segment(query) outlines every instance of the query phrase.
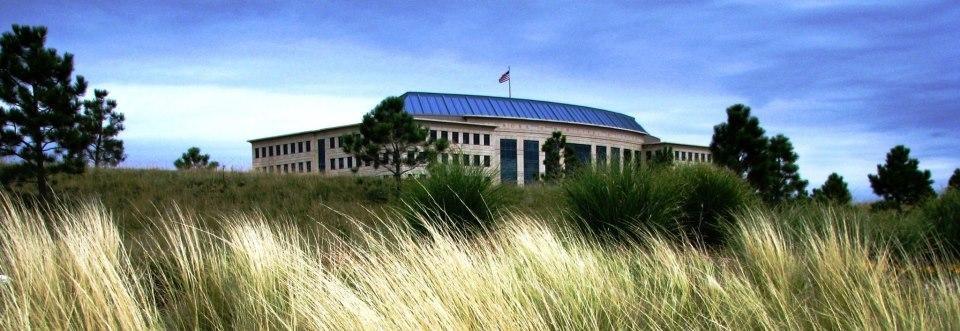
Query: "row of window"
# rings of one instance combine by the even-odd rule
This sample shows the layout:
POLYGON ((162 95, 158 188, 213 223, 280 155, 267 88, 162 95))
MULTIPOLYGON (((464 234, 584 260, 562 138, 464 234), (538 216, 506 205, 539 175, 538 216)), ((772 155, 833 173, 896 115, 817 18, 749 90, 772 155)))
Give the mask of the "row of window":
POLYGON ((490 146, 490 134, 485 134, 453 131, 449 132, 445 130, 430 130, 430 141, 436 141, 438 138, 449 141, 451 144, 478 145, 490 146))
POLYGON ((692 152, 680 151, 674 151, 676 161, 677 160, 683 161, 702 162, 712 162, 712 155, 707 153, 692 152))
POLYGON ((482 167, 491 167, 491 155, 481 155, 459 154, 452 154, 442 153, 440 156, 440 161, 445 164, 450 163, 451 161, 455 164, 459 164, 477 166, 477 167, 481 166, 481 157, 482 159, 482 167))
POLYGON ((254 158, 270 157, 284 155, 302 153, 311 151, 311 141, 301 141, 299 142, 292 142, 288 144, 274 145, 254 148, 254 158))
POLYGON ((304 162, 298 162, 286 164, 281 164, 270 166, 260 167, 261 171, 271 173, 297 173, 312 172, 312 165, 311 161, 306 161, 304 162))

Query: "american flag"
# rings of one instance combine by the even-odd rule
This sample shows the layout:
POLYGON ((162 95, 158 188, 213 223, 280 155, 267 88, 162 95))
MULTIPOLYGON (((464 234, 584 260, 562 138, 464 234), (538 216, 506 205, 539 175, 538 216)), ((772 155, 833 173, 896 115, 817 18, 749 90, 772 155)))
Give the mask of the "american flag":
POLYGON ((510 79, 510 71, 509 70, 504 73, 504 75, 503 73, 499 79, 499 83, 503 83, 509 81, 510 79))

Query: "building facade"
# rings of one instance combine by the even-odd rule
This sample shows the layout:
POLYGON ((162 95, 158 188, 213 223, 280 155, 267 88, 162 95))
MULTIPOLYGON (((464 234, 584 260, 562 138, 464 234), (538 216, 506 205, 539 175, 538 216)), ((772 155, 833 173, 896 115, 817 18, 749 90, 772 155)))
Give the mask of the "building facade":
MULTIPOLYGON (((708 147, 663 142, 658 138, 649 134, 633 117, 601 109, 553 102, 512 98, 417 92, 409 92, 402 95, 405 110, 430 131, 430 139, 445 139, 450 143, 448 149, 439 156, 439 162, 455 162, 489 169, 498 173, 497 179, 501 182, 521 185, 533 182, 544 172, 542 145, 554 131, 561 131, 581 162, 587 164, 620 164, 649 161, 656 151, 669 147, 673 149, 676 163, 712 162, 708 147)), ((299 173, 329 176, 343 175, 376 176, 389 175, 386 171, 361 162, 342 150, 343 137, 357 132, 357 124, 249 140, 252 146, 252 167, 254 171, 273 173, 299 173)), ((424 173, 424 168, 409 172, 411 176, 424 173)))

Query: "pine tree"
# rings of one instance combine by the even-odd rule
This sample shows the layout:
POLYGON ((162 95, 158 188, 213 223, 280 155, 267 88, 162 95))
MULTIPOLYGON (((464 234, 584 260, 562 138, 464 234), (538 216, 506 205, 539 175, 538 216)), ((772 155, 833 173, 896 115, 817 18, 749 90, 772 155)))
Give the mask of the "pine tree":
POLYGON ((949 178, 947 190, 953 190, 960 189, 960 167, 953 172, 953 173, 951 177, 949 178))
POLYGON ((771 168, 772 177, 767 188, 762 190, 762 194, 768 202, 775 203, 801 198, 806 198, 808 194, 806 188, 809 182, 801 178, 798 172, 799 168, 796 163, 799 157, 794 151, 792 144, 786 136, 779 134, 770 139, 767 152, 768 164, 771 168))
POLYGON ((655 150, 653 157, 650 162, 652 166, 661 167, 667 167, 672 165, 674 161, 674 152, 672 147, 668 146, 656 151, 655 150))
POLYGON ((73 76, 73 55, 69 53, 59 55, 55 49, 45 47, 47 32, 46 27, 36 27, 13 25, 12 32, 4 32, 0 38, 0 98, 6 106, 0 106, 0 156, 17 158, 21 161, 5 169, 2 177, 6 180, 33 180, 42 199, 49 197, 48 175, 59 172, 80 173, 84 168, 83 152, 88 143, 82 129, 81 98, 88 86, 82 76, 73 76))
POLYGON ((561 162, 562 153, 567 150, 566 141, 566 137, 559 131, 554 131, 551 137, 545 140, 541 150, 545 154, 543 163, 545 167, 544 179, 547 181, 555 181, 561 179, 564 173, 561 162))
POLYGON ((891 149, 886 158, 886 164, 877 166, 877 175, 867 175, 873 190, 878 196, 883 197, 883 203, 877 207, 901 209, 905 205, 913 205, 935 194, 932 185, 931 174, 929 170, 919 170, 919 160, 908 157, 910 150, 901 144, 891 149))
POLYGON ((819 201, 827 201, 839 204, 845 205, 850 203, 852 199, 847 183, 842 179, 844 178, 836 173, 832 173, 820 188, 813 190, 813 199, 819 201))
POLYGON ((214 161, 210 161, 210 154, 201 154, 199 147, 190 147, 187 152, 182 154, 180 158, 174 161, 175 167, 179 170, 214 170, 219 167, 219 163, 214 161))
POLYGON ((359 134, 346 136, 344 140, 344 151, 357 157, 360 161, 371 162, 376 169, 383 168, 394 176, 396 184, 396 192, 400 192, 402 180, 402 175, 434 159, 437 154, 447 148, 448 142, 444 140, 427 141, 429 130, 416 122, 410 114, 404 111, 404 102, 402 98, 393 96, 386 98, 371 111, 363 116, 359 129, 359 134))
POLYGON ((117 104, 115 100, 106 98, 109 93, 105 90, 94 90, 94 99, 84 101, 84 124, 83 131, 89 135, 90 144, 86 149, 86 156, 95 167, 108 166, 116 166, 125 159, 123 142, 116 137, 124 128, 123 122, 125 118, 123 114, 115 111, 117 104))
POLYGON ((726 108, 727 121, 714 127, 714 134, 710 145, 710 149, 715 163, 731 170, 742 178, 746 179, 756 190, 762 191, 768 188, 773 180, 771 171, 770 158, 767 153, 769 141, 765 136, 765 132, 760 126, 758 119, 750 115, 751 109, 743 104, 737 104, 726 108))

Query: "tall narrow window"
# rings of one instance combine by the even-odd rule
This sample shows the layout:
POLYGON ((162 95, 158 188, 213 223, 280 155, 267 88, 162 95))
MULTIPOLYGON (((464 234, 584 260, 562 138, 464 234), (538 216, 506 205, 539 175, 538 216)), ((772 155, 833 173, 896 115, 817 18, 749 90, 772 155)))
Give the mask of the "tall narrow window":
POLYGON ((463 144, 470 144, 470 134, 466 132, 463 132, 463 144))
POLYGON ((311 166, 311 161, 306 161, 306 172, 309 173, 312 171, 311 166))
POLYGON ((332 158, 328 161, 330 161, 330 169, 333 170, 337 169, 336 167, 335 158, 332 158))
POLYGON ((301 141, 302 142, 298 142, 298 153, 303 153, 304 151, 304 143, 301 141))
POLYGON ((298 162, 298 172, 303 173, 304 171, 304 163, 302 162, 298 162))
POLYGON ((254 158, 257 159, 255 158, 260 158, 259 148, 254 148, 253 150, 254 154, 254 158))
POLYGON ((463 157, 463 165, 468 166, 470 165, 470 155, 466 154, 464 154, 463 157))
POLYGON ((444 140, 448 140, 448 132, 446 131, 441 131, 441 139, 444 140))
POLYGON ((491 165, 491 156, 489 155, 484 155, 483 158, 483 166, 486 167, 490 167, 491 165))
POLYGON ((437 139, 437 130, 430 130, 430 141, 436 141, 437 139))
POLYGON ((599 165, 603 165, 607 163, 607 150, 606 146, 598 146, 600 145, 596 146, 596 154, 597 164, 599 165))
POLYGON ((311 141, 307 140, 309 141, 305 141, 306 151, 307 152, 311 152, 311 141))
POLYGON ((481 159, 480 155, 473 155, 473 166, 478 166, 478 168, 481 164, 481 159))
POLYGON ((523 169, 524 173, 523 175, 524 183, 532 183, 538 175, 540 162, 539 158, 540 154, 540 150, 539 141, 535 140, 523 140, 523 154, 524 158, 523 163, 523 169))
POLYGON ((347 167, 348 169, 352 169, 353 167, 353 157, 347 157, 347 167))
POLYGON ((490 135, 488 134, 484 134, 483 141, 483 145, 488 146, 490 145, 490 135))
POLYGON ((288 145, 283 143, 282 148, 283 155, 287 155, 289 151, 288 149, 288 145))
POLYGON ((288 164, 283 164, 283 171, 284 173, 288 173, 289 171, 288 164))
POLYGON ((344 157, 340 157, 339 159, 338 157, 338 168, 340 169, 344 169, 345 166, 344 161, 344 157))
POLYGON ((474 135, 473 133, 473 143, 476 145, 480 145, 480 135, 479 133, 475 133, 474 135))
POLYGON ((335 142, 336 140, 332 137, 330 138, 329 139, 329 147, 330 149, 334 149, 335 147, 335 142))
POLYGON ((451 133, 452 137, 452 143, 457 144, 459 144, 459 140, 460 134, 459 132, 453 132, 451 133))

